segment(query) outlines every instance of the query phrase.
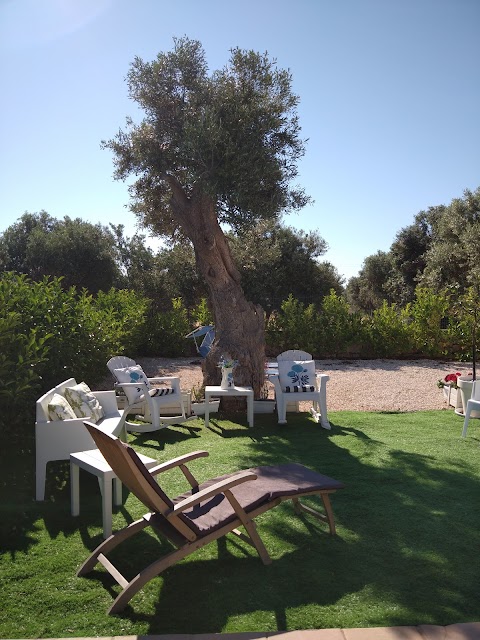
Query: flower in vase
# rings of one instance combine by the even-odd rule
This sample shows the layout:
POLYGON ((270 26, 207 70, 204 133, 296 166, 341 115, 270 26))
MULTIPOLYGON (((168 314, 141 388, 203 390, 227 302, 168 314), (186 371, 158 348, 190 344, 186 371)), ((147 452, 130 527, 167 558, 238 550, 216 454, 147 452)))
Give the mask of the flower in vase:
POLYGON ((218 365, 221 368, 229 368, 233 369, 238 365, 238 361, 230 358, 226 358, 222 355, 218 365))

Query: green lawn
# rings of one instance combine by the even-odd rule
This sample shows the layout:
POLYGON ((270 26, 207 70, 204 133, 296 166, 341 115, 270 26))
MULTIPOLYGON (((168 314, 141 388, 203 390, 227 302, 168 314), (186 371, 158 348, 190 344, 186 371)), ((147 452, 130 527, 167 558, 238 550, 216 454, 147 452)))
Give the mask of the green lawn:
MULTIPOLYGON (((76 578, 76 569, 101 539, 101 501, 96 478, 81 471, 81 516, 71 518, 67 463, 51 464, 48 471, 47 502, 34 502, 33 452, 3 449, 6 459, 1 466, 0 571, 1 597, 0 638, 16 638, 261 631, 338 627, 366 627, 433 623, 442 625, 479 620, 480 540, 480 420, 471 421, 467 439, 461 439, 462 420, 451 411, 404 413, 332 412, 332 431, 324 431, 305 414, 290 415, 288 426, 278 426, 272 416, 256 416, 256 427, 249 430, 241 414, 238 422, 215 418, 206 430, 200 420, 144 436, 130 435, 129 442, 144 454, 164 460, 195 449, 208 449, 210 456, 192 463, 191 470, 201 479, 250 466, 295 461, 344 481, 346 488, 332 497, 338 536, 328 536, 327 527, 307 515, 295 516, 289 502, 260 516, 257 526, 274 562, 265 567, 249 546, 229 538, 207 546, 148 583, 119 616, 105 615, 118 588, 102 568, 84 578, 76 578)), ((145 531, 120 548, 123 573, 130 577, 158 553, 159 541, 145 531)), ((114 516, 114 529, 144 513, 144 508, 131 494, 114 516)), ((166 474, 162 485, 173 495, 186 488, 179 471, 166 474)))

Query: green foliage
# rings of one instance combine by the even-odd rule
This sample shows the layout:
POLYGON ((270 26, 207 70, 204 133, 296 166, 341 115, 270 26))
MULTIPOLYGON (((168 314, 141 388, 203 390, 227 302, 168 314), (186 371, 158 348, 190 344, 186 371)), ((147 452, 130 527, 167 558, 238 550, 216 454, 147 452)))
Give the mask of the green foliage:
POLYGON ((452 314, 456 321, 455 334, 461 345, 461 352, 460 357, 464 360, 471 360, 473 364, 473 378, 477 380, 477 359, 478 335, 480 316, 480 284, 478 278, 471 278, 475 282, 465 291, 463 295, 456 298, 452 309, 452 314))
POLYGON ((116 259, 115 239, 109 229, 99 224, 95 225, 78 219, 72 220, 67 216, 62 220, 56 220, 44 212, 37 214, 26 213, 0 236, 0 268, 4 271, 16 270, 38 281, 47 276, 63 277, 63 287, 75 286, 79 289, 86 287, 92 293, 110 288, 118 279, 120 274, 116 259))
POLYGON ((191 344, 184 338, 191 330, 187 310, 181 298, 175 298, 171 300, 172 308, 165 312, 161 312, 150 314, 148 318, 147 323, 145 339, 141 347, 141 355, 154 356, 162 355, 160 356, 177 357, 186 355, 190 352, 191 344))
POLYGON ((99 341, 102 335, 106 335, 110 351, 117 354, 130 353, 136 354, 144 340, 147 313, 149 308, 149 301, 142 295, 132 290, 119 290, 111 288, 107 293, 99 292, 95 299, 89 298, 91 308, 97 315, 98 326, 97 337, 99 341))
MULTIPOLYGON (((6 431, 10 431, 8 438, 15 432, 15 420, 32 397, 32 394, 39 391, 41 384, 41 380, 38 369, 47 360, 51 335, 38 336, 36 328, 25 329, 22 325, 22 318, 20 314, 4 308, 1 313, 0 320, 0 391, 1 433, 3 437, 6 431)), ((10 284, 2 279, 0 283, 0 301, 13 294, 10 284)))
MULTIPOLYGON (((350 313, 349 305, 344 297, 339 295, 332 289, 327 297, 326 295, 322 303, 319 322, 320 328, 320 335, 321 353, 330 356, 336 357, 340 354, 345 352, 348 346, 357 340, 360 329, 360 321, 359 316, 350 313)), ((319 353, 319 345, 317 345, 316 353, 319 353)))
POLYGON ((79 383, 83 380, 92 385, 104 377, 106 360, 114 354, 135 349, 143 334, 142 327, 145 321, 146 301, 133 292, 112 290, 104 294, 100 293, 96 298, 84 291, 78 294, 75 288, 64 289, 59 278, 45 278, 35 283, 26 276, 7 272, 0 277, 0 378, 2 390, 0 394, 0 411, 3 416, 14 414, 17 422, 29 428, 33 419, 35 401, 40 393, 70 377, 75 377, 79 383))
POLYGON ((308 233, 270 221, 262 221, 258 225, 252 226, 238 235, 230 234, 229 239, 234 259, 242 278, 242 286, 247 298, 256 304, 260 304, 267 314, 279 309, 281 303, 290 295, 306 304, 320 305, 323 298, 333 288, 339 293, 343 292, 342 279, 332 264, 317 260, 327 251, 327 244, 317 231, 308 233))
POLYGON ((457 287, 461 293, 466 290, 471 283, 472 277, 479 268, 480 242, 480 187, 473 191, 465 190, 462 198, 454 198, 450 204, 429 207, 427 211, 420 211, 415 217, 414 223, 400 230, 388 253, 380 252, 366 258, 358 276, 350 280, 347 286, 348 299, 353 309, 369 313, 380 307, 384 299, 402 306, 414 300, 416 286, 431 289, 437 293, 448 287, 457 287))
POLYGON ((369 346, 372 354, 376 357, 387 357, 391 358, 408 354, 412 352, 412 345, 411 332, 409 324, 409 306, 405 309, 398 309, 397 305, 393 304, 389 305, 385 300, 381 307, 375 310, 368 324, 368 328, 366 332, 369 340, 369 346))
POLYGON ((216 202, 218 218, 236 229, 248 226, 258 219, 274 218, 283 210, 294 210, 304 206, 308 199, 300 188, 288 186, 297 175, 297 161, 305 152, 296 110, 299 98, 292 93, 292 79, 289 71, 278 69, 275 62, 266 55, 232 48, 229 64, 209 75, 204 51, 200 42, 185 37, 174 39, 173 51, 159 53, 153 62, 146 62, 137 57, 132 63, 127 78, 130 96, 147 115, 139 125, 129 118, 126 130, 103 145, 115 152, 116 178, 124 179, 133 174, 141 175, 131 187, 134 212, 142 217, 144 223, 157 233, 171 237, 184 233, 192 239, 191 226, 196 220, 176 220, 172 215, 171 189, 180 187, 188 192, 201 190, 216 202))
POLYGON ((196 305, 192 311, 191 315, 195 325, 202 326, 207 326, 213 324, 213 318, 210 310, 208 306, 208 302, 206 298, 202 298, 197 306, 196 305))
POLYGON ((449 355, 452 338, 452 329, 442 329, 442 320, 448 316, 451 304, 447 293, 436 293, 431 289, 424 287, 417 287, 415 299, 410 308, 410 313, 412 320, 411 328, 413 341, 416 348, 421 354, 433 357, 449 355))
POLYGON ((307 306, 295 299, 291 295, 281 304, 281 310, 277 313, 272 314, 268 320, 266 329, 267 341, 268 347, 273 351, 282 351, 290 349, 299 349, 314 353, 316 352, 319 338, 319 317, 313 304, 307 306))

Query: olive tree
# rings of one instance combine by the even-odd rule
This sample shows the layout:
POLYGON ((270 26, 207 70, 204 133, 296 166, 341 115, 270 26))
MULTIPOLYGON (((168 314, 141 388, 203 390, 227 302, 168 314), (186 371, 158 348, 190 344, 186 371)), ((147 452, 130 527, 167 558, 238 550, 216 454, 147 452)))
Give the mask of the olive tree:
POLYGON ((252 384, 257 394, 263 381, 265 333, 263 309, 247 300, 242 289, 239 272, 234 263, 224 229, 241 230, 263 219, 275 219, 282 213, 300 208, 309 201, 303 190, 290 184, 297 174, 297 160, 305 153, 296 110, 299 98, 292 93, 290 71, 278 69, 268 55, 234 48, 225 67, 209 73, 204 51, 199 41, 175 39, 172 51, 160 53, 152 63, 135 57, 127 76, 129 94, 145 114, 139 123, 127 118, 126 128, 102 145, 113 152, 116 179, 136 178, 130 188, 131 208, 144 226, 160 236, 172 239, 187 238, 193 245, 197 267, 207 286, 216 329, 216 339, 204 369, 204 383, 218 382, 217 362, 223 353, 239 360, 238 383, 252 384))

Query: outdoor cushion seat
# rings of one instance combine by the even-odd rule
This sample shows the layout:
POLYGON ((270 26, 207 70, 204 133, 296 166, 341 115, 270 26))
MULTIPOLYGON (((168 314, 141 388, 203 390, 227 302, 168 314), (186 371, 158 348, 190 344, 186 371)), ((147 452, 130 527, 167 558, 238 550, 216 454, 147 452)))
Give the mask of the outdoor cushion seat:
POLYGON ((97 563, 102 564, 122 589, 107 613, 116 613, 122 610, 129 601, 148 581, 191 553, 229 533, 234 535, 255 548, 264 564, 269 564, 271 559, 257 531, 254 518, 286 500, 292 500, 296 513, 304 511, 329 524, 331 534, 335 534, 335 525, 329 495, 344 487, 342 483, 295 463, 273 466, 263 466, 228 474, 199 483, 186 465, 189 461, 208 456, 207 451, 196 451, 147 469, 133 448, 101 430, 95 424, 85 421, 85 426, 115 474, 150 511, 141 518, 113 534, 97 547, 78 570, 77 575, 82 576, 93 570, 97 563), (120 544, 148 526, 165 536, 174 547, 173 551, 154 560, 129 581, 120 572, 108 556, 120 544), (192 487, 189 491, 171 500, 154 477, 178 467, 192 487), (300 496, 320 496, 325 512, 320 512, 300 502, 300 496), (246 533, 238 530, 242 525, 246 533))
POLYGON ((178 376, 164 376, 148 378, 141 366, 132 359, 125 356, 113 356, 106 364, 116 381, 114 387, 122 389, 127 399, 126 413, 135 408, 143 410, 143 416, 137 416, 144 423, 136 424, 126 421, 126 430, 141 433, 146 433, 165 428, 169 425, 185 423, 190 417, 186 413, 184 402, 180 386, 180 380, 178 376), (162 415, 162 410, 170 410, 172 406, 176 415, 162 415))
MULTIPOLYGON (((254 473, 257 479, 253 482, 246 482, 231 488, 232 493, 242 508, 248 513, 259 506, 272 502, 277 498, 293 496, 299 493, 316 492, 329 488, 333 490, 343 488, 343 483, 316 472, 300 464, 294 463, 280 465, 255 467, 245 470, 254 473)), ((230 503, 223 494, 219 494, 183 512, 200 536, 219 528, 235 519, 236 514, 230 503)), ((237 474, 237 472, 220 476, 199 484, 198 489, 200 491, 237 474)), ((192 495, 192 491, 188 491, 173 499, 173 503, 178 503, 192 495)))
POLYGON ((312 401, 310 412, 316 422, 326 429, 331 429, 327 414, 327 408, 326 385, 329 380, 329 376, 325 374, 317 374, 315 370, 315 363, 310 354, 304 351, 296 350, 289 350, 278 355, 276 370, 267 372, 267 377, 274 386, 274 390, 278 417, 278 424, 286 424, 289 403, 298 406, 298 402, 312 401))

